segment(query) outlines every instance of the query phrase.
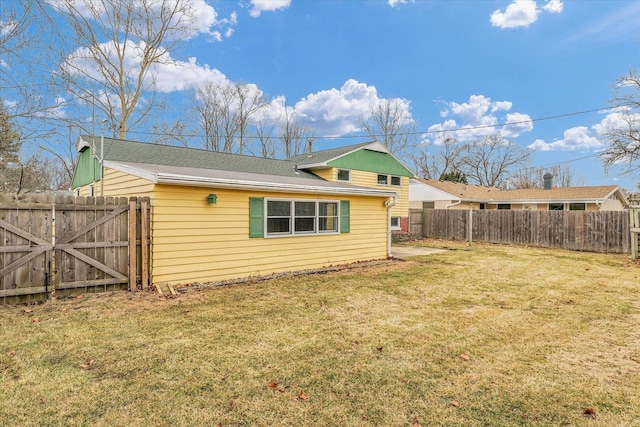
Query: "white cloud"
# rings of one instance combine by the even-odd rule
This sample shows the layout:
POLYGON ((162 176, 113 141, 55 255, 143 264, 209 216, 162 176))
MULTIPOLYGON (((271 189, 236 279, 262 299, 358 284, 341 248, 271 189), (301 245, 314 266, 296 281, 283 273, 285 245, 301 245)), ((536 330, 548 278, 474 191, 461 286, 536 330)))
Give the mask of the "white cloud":
MULTIPOLYGON (((320 135, 327 136, 340 136, 355 132, 361 131, 361 120, 370 114, 370 109, 377 106, 384 98, 379 97, 376 88, 349 78, 339 89, 335 88, 324 90, 310 94, 296 102, 285 106, 287 100, 282 96, 274 98, 266 109, 262 110, 256 120, 264 118, 282 120, 285 115, 286 108, 289 117, 294 117, 300 125, 307 126, 320 135)), ((392 99, 397 102, 406 120, 413 120, 410 113, 410 102, 403 99, 392 99)))
POLYGON ((603 144, 598 138, 592 135, 589 128, 585 126, 578 126, 565 130, 564 133, 563 138, 552 142, 545 142, 544 140, 538 139, 528 146, 529 149, 544 151, 564 151, 589 150, 601 148, 603 144))
POLYGON ((405 4, 410 2, 412 3, 415 1, 413 0, 387 0, 389 5, 392 7, 394 7, 399 4, 405 4))
MULTIPOLYGON (((192 89, 199 86, 204 82, 211 80, 219 84, 223 84, 228 81, 223 73, 206 65, 198 65, 196 58, 191 58, 187 61, 182 61, 172 58, 168 52, 164 52, 161 56, 160 62, 151 68, 145 78, 145 83, 148 88, 155 84, 155 90, 166 93, 192 89)), ((91 58, 90 51, 86 48, 80 48, 68 56, 63 68, 73 75, 80 76, 84 74, 94 76, 102 76, 96 63, 91 58)), ((145 46, 144 42, 129 42, 126 47, 124 62, 125 69, 130 70, 129 74, 131 81, 135 79, 140 69, 140 57, 145 46)), ((113 63, 117 63, 117 56, 112 43, 104 43, 99 45, 113 63)))
POLYGON ((252 7, 250 11, 250 16, 255 17, 259 17, 262 12, 267 12, 279 10, 288 8, 290 5, 292 0, 250 0, 252 7))
POLYGON ((546 0, 542 8, 539 9, 537 0, 513 0, 504 11, 499 9, 494 11, 489 18, 492 25, 501 28, 510 28, 527 27, 538 20, 540 12, 561 13, 563 9, 563 4, 562 0, 546 0))
POLYGON ((515 0, 510 4, 508 5, 505 11, 497 10, 493 12, 490 18, 491 25, 503 28, 508 28, 527 27, 538 19, 539 10, 535 1, 533 0, 515 0))
MULTIPOLYGON (((181 12, 176 13, 169 27, 175 29, 167 31, 166 37, 170 39, 176 37, 190 39, 202 34, 211 35, 213 39, 217 41, 221 31, 213 28, 222 28, 224 32, 237 23, 237 16, 234 12, 229 18, 219 19, 216 10, 204 0, 190 0, 184 3, 184 7, 181 12)), ((89 20, 100 20, 104 25, 108 23, 103 3, 90 0, 77 0, 72 3, 76 11, 89 20)), ((158 24, 160 15, 163 14, 163 2, 150 2, 149 11, 143 10, 141 3, 132 2, 133 6, 140 5, 139 10, 133 10, 134 14, 143 16, 149 14, 158 24)), ((63 12, 68 9, 63 0, 46 0, 50 5, 63 12)), ((141 19, 134 22, 134 25, 140 25, 136 32, 146 33, 146 22, 141 19)), ((173 7, 179 0, 164 1, 164 9, 173 7)), ((126 8, 130 2, 121 2, 119 7, 126 8)))
POLYGON ((479 138, 497 133, 506 138, 515 138, 523 133, 533 130, 533 125, 529 115, 521 113, 510 113, 500 118, 496 113, 509 111, 512 107, 512 103, 508 101, 491 101, 491 98, 480 95, 471 95, 468 102, 462 103, 451 102, 444 103, 445 107, 440 113, 441 118, 450 118, 444 122, 430 126, 424 136, 429 141, 438 141, 437 135, 443 133, 460 141, 465 141, 479 138), (500 122, 508 124, 505 126, 498 126, 500 122))
POLYGON ((562 0, 547 0, 546 4, 543 7, 543 9, 549 12, 554 13, 561 13, 563 10, 563 5, 564 7, 562 0))
POLYGON ((340 89, 330 89, 311 94, 303 98, 295 104, 295 109, 301 122, 311 127, 321 134, 329 136, 339 136, 360 130, 360 119, 368 114, 370 107, 379 101, 376 88, 349 78, 340 89))

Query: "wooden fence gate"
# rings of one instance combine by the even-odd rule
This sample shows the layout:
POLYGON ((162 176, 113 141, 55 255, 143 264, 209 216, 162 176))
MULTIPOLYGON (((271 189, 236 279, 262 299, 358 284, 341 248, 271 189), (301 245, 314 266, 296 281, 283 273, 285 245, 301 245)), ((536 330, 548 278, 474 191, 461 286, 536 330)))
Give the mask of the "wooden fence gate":
POLYGON ((126 289, 135 290, 139 286, 147 288, 149 280, 149 198, 119 198, 29 197, 19 200, 6 196, 0 196, 0 302, 7 303, 41 301, 53 296, 66 296, 82 293, 126 289))

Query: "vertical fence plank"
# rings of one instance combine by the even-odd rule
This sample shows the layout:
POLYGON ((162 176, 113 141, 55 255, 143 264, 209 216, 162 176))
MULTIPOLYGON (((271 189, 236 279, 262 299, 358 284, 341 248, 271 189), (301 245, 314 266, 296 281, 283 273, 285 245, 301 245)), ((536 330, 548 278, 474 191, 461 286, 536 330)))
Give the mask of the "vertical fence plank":
POLYGON ((639 250, 639 233, 629 233, 634 224, 640 231, 640 211, 632 209, 629 214, 623 211, 532 211, 496 210, 477 210, 470 214, 466 210, 423 209, 422 214, 422 233, 424 237, 454 240, 468 240, 504 244, 517 244, 541 247, 561 248, 584 251, 614 253, 633 253, 637 258, 639 250))
POLYGON ((137 276, 137 267, 136 263, 137 259, 137 246, 136 242, 137 238, 136 233, 136 223, 137 201, 136 197, 131 197, 129 203, 129 290, 134 292, 137 288, 136 278, 137 276))
POLYGON ((149 233, 150 229, 149 216, 149 202, 146 198, 141 201, 141 232, 140 239, 141 243, 142 265, 142 288, 146 290, 149 285, 149 233))

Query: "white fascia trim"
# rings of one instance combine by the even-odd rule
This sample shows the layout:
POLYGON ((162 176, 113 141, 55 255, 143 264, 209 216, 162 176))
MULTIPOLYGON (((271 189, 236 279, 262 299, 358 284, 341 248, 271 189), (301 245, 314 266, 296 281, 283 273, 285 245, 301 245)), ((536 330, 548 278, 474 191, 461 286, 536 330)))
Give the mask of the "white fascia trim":
POLYGON ((104 167, 126 173, 145 179, 154 183, 158 183, 158 178, 156 173, 145 171, 138 168, 127 166, 120 163, 104 160, 104 167))
POLYGON ((243 190, 253 190, 279 192, 289 192, 319 194, 330 194, 371 196, 387 198, 390 197, 398 197, 398 193, 394 191, 363 188, 341 188, 323 187, 311 185, 291 184, 216 178, 209 178, 193 176, 150 172, 141 169, 107 161, 105 161, 105 167, 134 175, 147 180, 153 183, 170 184, 190 186, 212 186, 222 188, 229 188, 243 190))
POLYGON ((332 194, 362 196, 371 196, 388 198, 398 196, 397 192, 364 188, 342 188, 322 187, 310 185, 276 183, 226 179, 214 178, 207 178, 179 175, 158 173, 156 182, 163 184, 170 184, 190 186, 213 186, 219 188, 229 188, 241 190, 252 190, 276 192, 289 192, 319 194, 332 194))

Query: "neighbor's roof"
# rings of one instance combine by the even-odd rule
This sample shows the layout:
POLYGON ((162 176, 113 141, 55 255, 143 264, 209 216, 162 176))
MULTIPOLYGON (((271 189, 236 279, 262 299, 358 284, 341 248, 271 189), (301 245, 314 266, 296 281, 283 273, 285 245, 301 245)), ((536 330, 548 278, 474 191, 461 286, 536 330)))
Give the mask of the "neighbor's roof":
POLYGON ((533 189, 501 190, 497 188, 444 181, 423 179, 416 179, 420 182, 452 195, 456 199, 461 199, 466 201, 526 203, 539 202, 545 203, 574 201, 579 202, 600 202, 606 200, 619 191, 619 187, 615 185, 601 186, 563 187, 548 189, 533 189))
POLYGON ((547 190, 538 188, 534 189, 530 189, 508 190, 497 193, 493 200, 499 201, 524 202, 540 201, 542 202, 581 201, 604 201, 613 195, 620 188, 615 185, 609 185, 607 186, 562 187, 553 188, 547 190))
POLYGON ((473 201, 479 200, 484 201, 495 198, 495 194, 501 192, 500 189, 493 187, 487 187, 460 183, 448 181, 443 181, 417 178, 416 180, 437 189, 452 195, 457 199, 473 201))

